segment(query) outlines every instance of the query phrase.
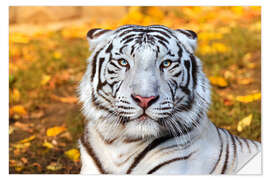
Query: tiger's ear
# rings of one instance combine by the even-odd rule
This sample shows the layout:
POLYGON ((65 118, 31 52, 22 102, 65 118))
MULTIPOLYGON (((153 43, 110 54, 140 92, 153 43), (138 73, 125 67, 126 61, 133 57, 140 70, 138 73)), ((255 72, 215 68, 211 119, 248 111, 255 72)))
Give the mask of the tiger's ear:
POLYGON ((197 45, 197 34, 193 31, 189 30, 177 29, 175 31, 178 38, 186 47, 189 51, 193 53, 196 49, 197 45))
POLYGON ((107 42, 109 38, 108 38, 112 33, 114 31, 110 30, 97 28, 93 29, 92 29, 87 32, 87 39, 89 43, 90 49, 89 47, 90 51, 91 51, 95 49, 99 44, 103 44, 107 43, 107 42))

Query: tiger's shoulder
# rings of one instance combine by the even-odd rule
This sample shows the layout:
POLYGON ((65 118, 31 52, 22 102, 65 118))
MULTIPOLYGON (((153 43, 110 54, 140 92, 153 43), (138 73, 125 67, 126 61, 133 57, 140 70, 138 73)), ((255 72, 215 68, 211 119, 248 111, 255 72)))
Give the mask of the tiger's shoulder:
POLYGON ((238 136, 233 135, 228 131, 224 129, 220 128, 217 128, 218 135, 220 140, 220 151, 214 172, 223 174, 226 173, 234 173, 232 174, 238 173, 238 171, 242 169, 245 165, 247 165, 249 161, 253 159, 257 154, 261 152, 261 145, 259 142, 252 140, 238 137, 238 136))

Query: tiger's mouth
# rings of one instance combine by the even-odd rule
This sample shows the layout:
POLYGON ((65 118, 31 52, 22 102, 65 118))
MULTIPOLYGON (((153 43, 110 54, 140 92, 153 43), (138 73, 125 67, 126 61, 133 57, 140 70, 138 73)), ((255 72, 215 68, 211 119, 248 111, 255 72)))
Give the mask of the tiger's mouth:
POLYGON ((140 121, 143 121, 147 119, 152 119, 145 113, 144 113, 137 118, 136 119, 140 121))

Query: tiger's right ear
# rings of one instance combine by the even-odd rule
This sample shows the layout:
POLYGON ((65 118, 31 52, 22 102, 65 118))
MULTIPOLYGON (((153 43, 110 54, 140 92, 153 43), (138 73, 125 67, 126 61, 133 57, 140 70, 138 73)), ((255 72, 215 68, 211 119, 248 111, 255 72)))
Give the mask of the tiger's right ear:
POLYGON ((113 31, 111 30, 96 28, 94 29, 92 29, 87 32, 87 39, 89 43, 90 49, 89 47, 90 51, 91 51, 95 49, 99 44, 106 44, 109 39, 108 37, 112 34, 113 31))

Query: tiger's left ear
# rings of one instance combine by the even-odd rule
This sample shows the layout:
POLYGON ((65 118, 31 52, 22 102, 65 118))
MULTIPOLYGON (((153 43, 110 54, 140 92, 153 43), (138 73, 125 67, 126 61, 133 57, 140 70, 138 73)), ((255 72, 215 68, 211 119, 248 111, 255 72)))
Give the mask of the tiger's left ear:
POLYGON ((197 45, 197 34, 193 31, 189 30, 177 29, 175 31, 178 39, 184 44, 189 51, 193 53, 196 49, 197 45))
POLYGON ((87 39, 89 43, 90 49, 89 47, 90 51, 91 51, 95 49, 99 44, 103 44, 107 43, 109 39, 108 37, 111 36, 111 35, 113 31, 112 30, 96 28, 94 29, 92 29, 87 32, 87 39))

